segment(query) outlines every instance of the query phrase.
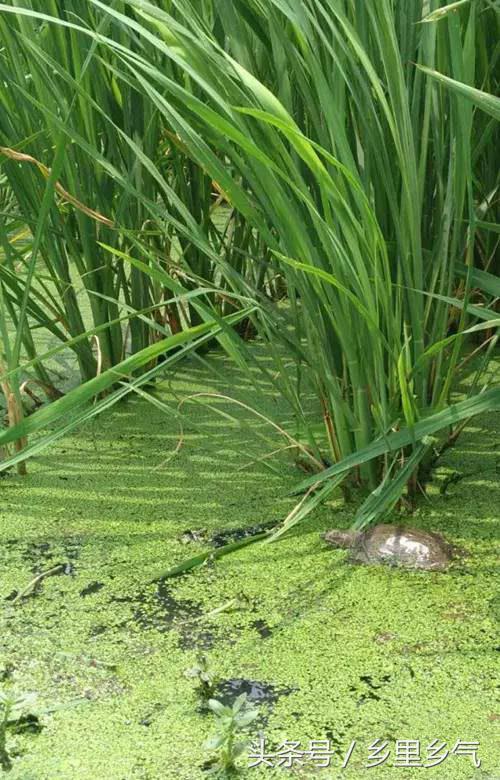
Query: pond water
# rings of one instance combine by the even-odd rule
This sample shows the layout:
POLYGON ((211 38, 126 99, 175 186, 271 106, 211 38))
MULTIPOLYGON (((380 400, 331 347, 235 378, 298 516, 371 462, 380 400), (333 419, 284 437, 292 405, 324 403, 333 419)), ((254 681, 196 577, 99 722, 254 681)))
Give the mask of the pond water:
MULTIPOLYGON (((276 752, 284 740, 299 741, 306 751, 311 740, 330 740, 333 755, 330 770, 295 764, 291 777, 400 778, 390 761, 365 773, 369 746, 376 739, 386 740, 393 752, 396 740, 420 739, 423 755, 433 739, 446 742, 450 752, 457 740, 478 740, 482 768, 475 769, 469 756, 451 755, 428 775, 457 780, 498 776, 500 763, 495 734, 498 727, 498 598, 496 594, 499 485, 500 421, 493 414, 474 420, 453 451, 448 452, 410 524, 441 532, 469 554, 446 574, 347 565, 345 552, 327 549, 319 535, 330 527, 348 527, 353 513, 338 496, 308 519, 294 535, 274 544, 257 543, 166 583, 147 585, 156 574, 223 540, 232 541, 251 529, 282 519, 294 504, 287 494, 304 476, 283 458, 273 472, 254 460, 262 455, 262 446, 249 432, 192 403, 188 408, 183 447, 169 460, 180 436, 176 421, 142 399, 132 399, 62 440, 50 452, 31 461, 26 479, 10 474, 0 481, 0 666, 8 667, 9 684, 21 693, 37 692, 39 731, 10 736, 16 751, 11 777, 41 780, 202 780, 209 755, 202 744, 213 731, 214 719, 201 710, 196 683, 183 674, 204 651, 218 680, 217 695, 229 704, 239 692, 247 692, 264 714, 252 733, 276 752), (4 599, 59 562, 71 564, 70 576, 46 576, 33 594, 14 604, 4 599), (339 767, 354 740, 356 744, 344 773, 339 767), (204 529, 205 535, 182 539, 187 530, 204 529), (454 471, 464 476, 458 481, 449 480, 454 471)), ((259 375, 256 379, 258 394, 221 355, 210 355, 205 367, 191 359, 180 365, 171 383, 158 385, 154 392, 175 406, 178 397, 201 391, 227 392, 286 424, 288 411, 259 375)), ((283 777, 283 770, 269 766, 242 771, 244 778, 283 777)), ((223 402, 219 407, 261 430, 264 423, 223 402)))

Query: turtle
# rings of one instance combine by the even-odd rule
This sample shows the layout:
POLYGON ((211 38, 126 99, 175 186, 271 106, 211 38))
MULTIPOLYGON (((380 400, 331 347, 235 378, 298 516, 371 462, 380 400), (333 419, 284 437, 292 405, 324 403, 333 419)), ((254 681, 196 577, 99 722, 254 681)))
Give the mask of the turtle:
POLYGON ((321 535, 329 545, 338 548, 350 549, 349 562, 365 564, 387 564, 409 568, 431 570, 446 570, 457 552, 456 548, 445 540, 441 534, 401 525, 379 524, 362 531, 355 531, 332 529, 321 535))

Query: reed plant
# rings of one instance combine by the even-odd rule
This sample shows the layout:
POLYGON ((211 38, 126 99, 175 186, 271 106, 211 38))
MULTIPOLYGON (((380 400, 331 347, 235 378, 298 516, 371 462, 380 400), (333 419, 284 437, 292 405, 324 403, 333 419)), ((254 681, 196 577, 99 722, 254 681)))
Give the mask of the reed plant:
MULTIPOLYGON (((0 120, 0 136, 10 158, 4 166, 22 218, 33 234, 19 313, 21 327, 47 273, 57 292, 57 309, 72 337, 86 331, 75 296, 73 268, 90 298, 95 327, 107 329, 100 342, 105 369, 117 364, 124 355, 123 332, 117 321, 122 300, 130 314, 158 304, 175 277, 189 308, 174 303, 161 323, 173 332, 197 325, 197 315, 220 317, 253 301, 251 324, 264 342, 276 370, 268 374, 293 409, 296 436, 305 442, 316 462, 331 461, 331 467, 302 483, 311 494, 321 484, 322 495, 347 481, 369 492, 355 520, 359 527, 388 511, 407 489, 411 497, 422 487, 429 460, 440 450, 435 435, 455 435, 466 418, 500 404, 499 387, 487 388, 482 378, 496 343, 498 283, 495 252, 498 245, 499 177, 496 161, 499 9, 489 0, 446 3, 441 0, 163 0, 43 2, 1 3, 1 98, 7 109, 0 120), (456 405, 452 396, 465 348, 476 332, 487 333, 470 397, 456 405), (313 389, 321 412, 316 426, 304 408, 303 389, 313 389), (18 163, 10 150, 24 153, 39 162, 18 163), (56 188, 60 178, 73 201, 56 188), (225 216, 216 222, 214 200, 225 216), (47 182, 39 173, 45 159, 47 182)), ((243 367, 253 359, 243 340, 227 327, 218 340, 243 367)), ((96 367, 90 340, 73 341, 84 378, 95 377, 96 367)), ((130 324, 133 354, 147 349, 149 327, 134 315, 130 324)), ((21 259, 9 241, 7 272, 21 259)), ((18 334, 13 355, 15 371, 22 337, 18 334)))

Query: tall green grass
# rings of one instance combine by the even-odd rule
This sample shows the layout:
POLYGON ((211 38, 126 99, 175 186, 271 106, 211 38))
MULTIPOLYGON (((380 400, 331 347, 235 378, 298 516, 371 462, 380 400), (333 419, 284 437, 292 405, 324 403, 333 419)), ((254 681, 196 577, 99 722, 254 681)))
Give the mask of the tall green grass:
MULTIPOLYGON (((70 271, 76 269, 91 303, 95 328, 106 327, 100 342, 105 369, 117 363, 125 352, 119 302, 132 312, 159 304, 173 277, 180 281, 183 294, 200 292, 186 307, 173 303, 160 324, 174 331, 197 324, 201 311, 221 316, 253 299, 252 324, 266 344, 275 369, 271 376, 294 410, 296 431, 317 459, 328 459, 335 465, 320 477, 341 476, 370 491, 356 519, 359 526, 390 510, 407 485, 411 494, 419 489, 422 465, 434 455, 438 443, 425 433, 431 420, 432 436, 480 409, 498 405, 498 390, 466 402, 458 417, 451 398, 466 341, 488 321, 483 360, 472 386, 476 392, 496 339, 494 254, 498 244, 499 178, 494 163, 499 128, 474 90, 496 94, 499 15, 488 0, 447 5, 439 0, 213 0, 187 0, 26 3, 0 5, 2 99, 7 108, 0 123, 1 143, 45 162, 53 171, 45 184, 35 165, 21 170, 10 160, 4 167, 21 216, 33 236, 19 309, 20 332, 47 272, 70 336, 85 333, 70 271), (314 389, 321 412, 321 427, 312 425, 301 400, 305 387, 314 389), (87 210, 56 202, 58 179, 87 210), (227 205, 223 225, 214 219, 214 188, 227 205), (113 227, 88 214, 89 207, 113 221, 113 227), (286 304, 275 301, 286 289, 286 304), (442 86, 436 72, 449 79, 442 86)), ((130 322, 132 353, 147 349, 151 325, 133 315, 130 322)), ((96 375, 91 339, 73 341, 85 379, 96 375)), ((252 358, 242 340, 227 328, 219 340, 243 366, 252 358)), ((11 363, 15 370, 21 349, 18 335, 11 363)))
MULTIPOLYGON (((14 356, 19 360, 21 340, 29 338, 28 316, 38 302, 38 324, 64 343, 95 327, 99 329, 99 359, 104 370, 118 363, 128 351, 136 352, 152 343, 151 328, 137 316, 125 324, 119 321, 120 302, 138 311, 156 305, 156 321, 175 328, 181 318, 175 304, 162 311, 162 302, 170 293, 134 267, 127 269, 100 246, 100 241, 134 255, 137 251, 134 241, 145 241, 162 266, 170 270, 185 260, 191 274, 209 279, 212 273, 207 253, 191 242, 190 233, 197 230, 206 246, 226 245, 216 225, 211 179, 179 150, 154 105, 131 84, 115 75, 116 55, 103 59, 97 41, 73 28, 64 28, 26 13, 1 13, 0 18, 0 95, 3 109, 0 116, 0 166, 10 188, 10 207, 2 212, 3 255, 2 281, 20 303, 14 356), (13 238, 17 224, 28 229, 30 241, 20 246, 13 238), (189 233, 177 231, 176 222, 189 225, 189 233)), ((125 46, 131 54, 142 45, 124 26, 115 26, 88 2, 50 2, 23 3, 23 8, 66 19, 102 34, 107 34, 116 46, 125 46)), ((90 336, 72 343, 83 381, 94 377, 97 369, 97 355, 90 336)), ((195 308, 188 304, 188 325, 200 322, 195 308)), ((13 4, 9 10, 22 10, 13 4)))

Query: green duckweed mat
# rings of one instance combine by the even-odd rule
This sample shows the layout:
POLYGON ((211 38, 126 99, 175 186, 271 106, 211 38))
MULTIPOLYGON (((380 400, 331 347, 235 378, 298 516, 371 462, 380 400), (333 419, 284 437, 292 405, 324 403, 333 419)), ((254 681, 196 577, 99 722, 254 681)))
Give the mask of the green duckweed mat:
MULTIPOLYGON (((242 778, 443 778, 457 780, 500 778, 498 678, 500 600, 497 575, 500 492, 500 420, 494 414, 474 420, 438 467, 428 493, 408 523, 441 532, 468 552, 447 574, 348 565, 345 552, 327 549, 318 534, 332 526, 349 526, 353 512, 339 497, 317 511, 295 533, 275 544, 256 544, 158 587, 146 584, 155 574, 208 547, 207 538, 226 530, 281 520, 295 503, 287 494, 303 476, 284 455, 273 459, 274 472, 255 459, 283 444, 263 420, 227 401, 212 399, 217 408, 236 417, 236 423, 195 402, 185 403, 182 439, 177 418, 135 396, 31 461, 26 479, 10 474, 0 480, 0 671, 5 679, 0 688, 36 693, 41 732, 7 735, 13 766, 6 778, 36 780, 202 780, 210 754, 202 745, 214 728, 214 717, 203 709, 195 682, 184 674, 204 651, 223 696, 247 690, 255 696, 262 715, 248 736, 263 741, 268 764, 250 768, 248 754, 239 759, 242 778), (58 563, 66 563, 65 575, 47 577, 33 595, 14 604, 10 598, 38 574, 58 563), (402 767, 404 740, 413 740, 423 766, 402 767), (478 743, 479 767, 456 747, 457 741, 478 743), (375 739, 390 753, 380 766, 368 766, 375 739), (426 768, 431 743, 449 753, 435 768, 426 768), (286 758, 286 742, 295 744, 296 757, 286 758), (331 748, 328 768, 320 749, 331 748), (186 531, 201 533, 187 543, 186 531), (266 446, 255 432, 270 438, 266 446), (346 769, 341 765, 352 750, 346 769)), ((203 366, 191 358, 178 367, 170 383, 158 384, 153 394, 175 408, 176 399, 200 392, 224 393, 254 406, 277 421, 286 421, 287 411, 261 377, 249 388, 240 372, 215 354, 203 366)))

